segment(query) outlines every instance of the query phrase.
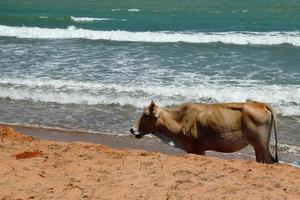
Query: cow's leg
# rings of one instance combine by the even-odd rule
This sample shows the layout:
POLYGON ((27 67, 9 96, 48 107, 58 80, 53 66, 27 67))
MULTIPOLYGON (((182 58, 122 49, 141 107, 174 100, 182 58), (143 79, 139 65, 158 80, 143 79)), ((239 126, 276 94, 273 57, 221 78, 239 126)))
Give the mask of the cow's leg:
POLYGON ((255 150, 256 160, 257 162, 266 163, 270 164, 275 162, 275 161, 270 152, 269 147, 267 142, 259 143, 260 142, 253 144, 255 150))
POLYGON ((262 150, 263 162, 266 163, 270 164, 275 162, 275 160, 272 155, 269 148, 271 132, 270 131, 271 125, 270 121, 269 121, 265 123, 265 124, 258 128, 259 132, 260 140, 259 145, 262 147, 260 147, 262 150))
POLYGON ((198 139, 195 146, 196 147, 195 150, 197 154, 202 155, 204 156, 206 152, 206 150, 202 140, 198 139))
POLYGON ((263 157, 261 153, 259 152, 263 151, 257 146, 255 146, 253 145, 255 151, 256 161, 257 162, 263 162, 263 157))
POLYGON ((257 162, 266 163, 273 163, 276 161, 275 160, 272 155, 269 148, 270 136, 268 133, 268 132, 264 125, 261 126, 251 130, 248 129, 246 135, 247 135, 247 139, 249 142, 254 148, 257 162))
POLYGON ((205 153, 205 148, 201 145, 194 145, 194 149, 193 147, 190 151, 186 151, 189 153, 192 153, 200 155, 203 155, 204 156, 206 152, 205 153))
POLYGON ((264 152, 263 150, 263 158, 264 162, 269 164, 274 163, 275 163, 275 160, 272 155, 270 151, 269 144, 270 138, 267 138, 267 140, 264 140, 266 141, 262 144, 264 152))
POLYGON ((276 162, 272 155, 269 148, 270 136, 268 129, 269 125, 268 121, 263 124, 257 125, 253 123, 254 124, 250 124, 251 126, 248 125, 247 129, 244 129, 244 132, 249 143, 253 146, 255 150, 256 160, 257 162, 266 163, 272 163, 276 162))
POLYGON ((204 157, 205 153, 205 149, 203 145, 203 144, 195 142, 196 143, 190 143, 189 145, 185 145, 186 147, 185 151, 186 150, 189 153, 197 154, 199 155, 203 155, 204 157))
POLYGON ((249 139, 251 145, 253 146, 255 150, 256 160, 257 162, 266 163, 273 163, 276 161, 275 160, 272 155, 269 148, 270 139, 270 135, 268 129, 269 123, 264 124, 266 125, 257 126, 255 131, 251 131, 249 134, 252 136, 247 138, 249 139))
POLYGON ((202 155, 204 156, 206 153, 205 149, 203 148, 198 150, 197 149, 197 154, 202 155))
POLYGON ((261 142, 259 141, 255 141, 257 142, 252 143, 253 148, 254 147, 256 159, 257 162, 263 163, 267 162, 265 160, 265 149, 263 145, 259 143, 261 142))
POLYGON ((242 129, 245 137, 248 141, 255 149, 256 158, 257 162, 269 163, 273 163, 276 161, 271 154, 269 148, 271 124, 272 118, 271 114, 264 104, 259 103, 255 102, 251 102, 243 105, 242 116, 242 129))
POLYGON ((268 146, 265 152, 264 159, 265 159, 265 163, 271 164, 276 162, 271 153, 269 149, 269 148, 268 146))

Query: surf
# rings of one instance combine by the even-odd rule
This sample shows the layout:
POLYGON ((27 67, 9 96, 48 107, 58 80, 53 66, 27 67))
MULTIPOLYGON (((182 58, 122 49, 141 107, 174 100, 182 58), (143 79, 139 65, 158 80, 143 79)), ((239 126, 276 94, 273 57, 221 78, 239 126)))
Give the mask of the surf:
MULTIPOLYGON (((166 32, 162 31, 154 32, 149 31, 147 32, 134 32, 117 30, 109 31, 93 30, 78 28, 74 26, 70 26, 66 28, 55 28, 23 27, 17 27, 0 25, 0 36, 5 37, 10 37, 34 39, 77 39, 98 40, 102 40, 126 42, 135 42, 158 43, 191 43, 196 44, 219 43, 239 45, 287 45, 300 46, 300 31, 271 32, 169 32, 171 31, 166 32)), ((86 20, 93 20, 91 19, 83 19, 86 20)))
POLYGON ((41 79, 28 79, 4 78, 0 80, 0 98, 9 98, 15 100, 26 100, 36 102, 53 102, 61 104, 81 104, 94 105, 101 104, 106 105, 115 104, 123 106, 128 105, 139 108, 143 108, 153 98, 159 102, 161 106, 168 106, 177 104, 188 101, 208 103, 221 102, 244 102, 248 100, 255 100, 270 103, 276 107, 280 114, 287 116, 300 116, 300 89, 298 85, 273 86, 271 85, 260 85, 260 83, 254 83, 246 87, 242 85, 232 85, 200 84, 193 86, 176 86, 156 85, 150 86, 146 84, 138 85, 132 84, 102 83, 86 81, 88 82, 65 80, 41 79))
POLYGON ((111 18, 102 18, 86 17, 76 17, 72 16, 70 17, 72 21, 77 22, 86 22, 101 21, 111 21, 115 19, 111 18))

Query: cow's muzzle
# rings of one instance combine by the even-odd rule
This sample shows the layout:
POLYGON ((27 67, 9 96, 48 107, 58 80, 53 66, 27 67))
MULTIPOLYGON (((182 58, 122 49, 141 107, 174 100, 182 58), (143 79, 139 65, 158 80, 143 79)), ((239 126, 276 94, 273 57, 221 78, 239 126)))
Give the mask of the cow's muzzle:
POLYGON ((135 138, 142 138, 144 134, 140 133, 139 134, 139 130, 138 132, 135 128, 131 128, 130 131, 131 134, 135 136, 135 138))

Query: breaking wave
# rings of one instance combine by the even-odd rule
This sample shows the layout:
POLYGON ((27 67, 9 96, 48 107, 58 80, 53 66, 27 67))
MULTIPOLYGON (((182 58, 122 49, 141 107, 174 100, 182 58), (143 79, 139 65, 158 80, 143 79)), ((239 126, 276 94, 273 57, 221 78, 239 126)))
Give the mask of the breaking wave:
POLYGON ((278 144, 278 150, 281 151, 291 154, 298 154, 299 156, 300 152, 300 146, 291 145, 285 144, 278 144))
POLYGON ((42 79, 30 80, 4 78, 0 80, 0 98, 9 98, 15 100, 27 100, 37 102, 53 102, 61 104, 86 104, 90 105, 105 104, 117 104, 123 106, 128 105, 141 108, 148 104, 152 99, 155 100, 162 106, 177 104, 188 101, 199 102, 243 102, 250 99, 269 103, 273 105, 280 114, 287 116, 300 116, 300 87, 296 85, 289 85, 283 86, 269 85, 259 86, 255 85, 246 87, 241 86, 221 85, 208 85, 186 86, 169 86, 159 85, 155 86, 141 85, 123 85, 111 83, 79 82, 62 80, 46 80, 42 79))
POLYGON ((139 12, 140 10, 141 9, 131 8, 133 9, 129 9, 126 11, 131 12, 139 12))
MULTIPOLYGON (((64 29, 54 28, 24 27, 16 27, 0 25, 0 36, 7 37, 27 38, 48 39, 79 39, 102 40, 118 41, 137 42, 166 43, 176 43, 180 42, 187 43, 219 43, 241 45, 278 45, 287 44, 296 46, 300 46, 300 32, 296 31, 292 32, 206 32, 142 32, 116 31, 97 31, 77 28, 73 26, 64 29)), ((74 18, 77 20, 96 20, 101 18, 74 18)))
POLYGON ((86 22, 101 21, 110 21, 115 19, 109 18, 99 18, 83 17, 77 17, 71 16, 71 20, 75 22, 86 22))

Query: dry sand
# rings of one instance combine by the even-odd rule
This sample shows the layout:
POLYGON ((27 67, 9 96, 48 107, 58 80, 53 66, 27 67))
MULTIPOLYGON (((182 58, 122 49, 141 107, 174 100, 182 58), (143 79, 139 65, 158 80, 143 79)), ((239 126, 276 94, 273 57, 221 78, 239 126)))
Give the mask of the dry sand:
POLYGON ((58 142, 43 140, 39 140, 24 136, 10 127, 0 125, 0 199, 112 199, 116 200, 121 199, 190 199, 194 200, 201 199, 300 199, 300 169, 284 164, 267 165, 245 160, 224 160, 219 158, 207 157, 195 155, 175 156, 159 153, 125 149, 114 149, 101 145, 79 142, 58 142))

